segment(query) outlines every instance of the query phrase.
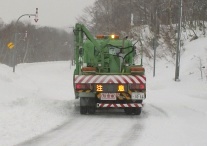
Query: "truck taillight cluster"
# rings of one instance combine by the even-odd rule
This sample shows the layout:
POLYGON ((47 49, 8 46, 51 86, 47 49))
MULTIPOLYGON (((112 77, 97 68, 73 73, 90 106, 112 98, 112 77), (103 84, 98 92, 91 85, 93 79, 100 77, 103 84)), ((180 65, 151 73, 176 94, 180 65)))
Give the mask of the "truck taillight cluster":
POLYGON ((96 72, 96 68, 94 67, 82 67, 82 72, 88 72, 89 73, 96 72))
POLYGON ((131 73, 135 74, 144 73, 145 71, 146 70, 142 67, 131 67, 130 69, 131 73))
POLYGON ((75 86, 77 90, 85 90, 92 89, 92 88, 91 84, 76 84, 75 86))
POLYGON ((145 88, 145 84, 130 84, 130 89, 133 90, 144 90, 145 88))

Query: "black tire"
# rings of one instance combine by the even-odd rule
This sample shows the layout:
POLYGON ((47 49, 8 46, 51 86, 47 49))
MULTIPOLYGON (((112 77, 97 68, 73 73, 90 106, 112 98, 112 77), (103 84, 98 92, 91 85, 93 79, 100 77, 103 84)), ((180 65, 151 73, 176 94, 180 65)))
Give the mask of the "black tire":
POLYGON ((95 98, 89 98, 88 103, 88 113, 91 114, 95 114, 96 108, 95 104, 96 106, 95 102, 96 104, 95 99, 95 98))
POLYGON ((133 109, 133 113, 136 115, 140 115, 142 110, 142 108, 140 106, 139 108, 135 108, 133 109))
POLYGON ((133 109, 131 108, 124 108, 124 110, 127 115, 131 115, 133 113, 133 109))
POLYGON ((88 113, 91 114, 95 114, 96 108, 93 106, 89 106, 88 109, 88 113))
POLYGON ((80 114, 87 114, 88 110, 87 106, 80 106, 80 114))

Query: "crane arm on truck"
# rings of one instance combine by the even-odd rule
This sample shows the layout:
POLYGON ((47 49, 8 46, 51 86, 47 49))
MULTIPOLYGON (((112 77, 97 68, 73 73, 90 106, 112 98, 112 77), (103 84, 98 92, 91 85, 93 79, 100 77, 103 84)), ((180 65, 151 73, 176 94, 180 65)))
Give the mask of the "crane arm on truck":
POLYGON ((76 43, 79 43, 79 46, 82 46, 83 44, 83 36, 85 33, 85 35, 94 45, 100 52, 101 48, 101 47, 96 41, 87 28, 82 24, 77 23, 75 27, 74 31, 76 38, 77 38, 76 43))
MULTIPOLYGON (((75 29, 73 30, 75 37, 75 56, 76 56, 75 58, 76 62, 79 62, 80 52, 82 52, 83 47, 84 35, 86 36, 88 40, 90 40, 92 44, 93 44, 95 48, 98 53, 96 54, 100 54, 101 62, 102 66, 104 66, 104 58, 102 50, 102 48, 106 48, 105 47, 108 43, 108 41, 103 42, 105 43, 100 44, 96 41, 87 28, 82 24, 77 23, 75 26, 75 29)), ((79 69, 76 71, 80 73, 80 68, 80 67, 79 64, 77 68, 79 68, 79 69)), ((98 62, 96 58, 95 60, 95 64, 99 63, 98 62)))

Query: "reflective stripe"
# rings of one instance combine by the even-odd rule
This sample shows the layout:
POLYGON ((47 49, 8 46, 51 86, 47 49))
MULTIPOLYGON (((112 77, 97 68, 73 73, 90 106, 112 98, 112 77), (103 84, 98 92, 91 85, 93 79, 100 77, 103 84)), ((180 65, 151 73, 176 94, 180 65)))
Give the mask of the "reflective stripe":
POLYGON ((76 75, 75 78, 75 83, 117 83, 115 84, 120 83, 126 84, 131 83, 146 83, 146 78, 145 76, 133 75, 135 76, 131 75, 76 75))
POLYGON ((116 107, 122 108, 137 107, 143 107, 143 105, 139 103, 135 103, 121 104, 116 104, 102 103, 97 103, 97 108, 118 108, 116 107))

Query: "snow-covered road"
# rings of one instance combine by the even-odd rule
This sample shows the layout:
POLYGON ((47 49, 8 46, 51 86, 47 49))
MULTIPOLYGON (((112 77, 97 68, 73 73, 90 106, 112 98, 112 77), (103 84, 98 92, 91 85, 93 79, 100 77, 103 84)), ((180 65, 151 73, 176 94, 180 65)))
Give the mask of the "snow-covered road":
POLYGON ((71 114, 71 119, 59 127, 47 133, 32 140, 19 145, 20 146, 45 146, 58 145, 62 146, 73 145, 112 145, 131 145, 136 144, 136 141, 138 141, 138 138, 144 128, 145 113, 141 116, 126 116, 122 110, 122 112, 118 110, 114 111, 106 111, 106 110, 99 112, 95 115, 80 115, 78 106, 77 106, 71 114))

